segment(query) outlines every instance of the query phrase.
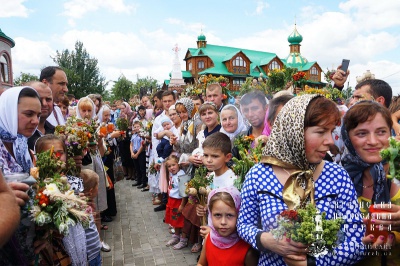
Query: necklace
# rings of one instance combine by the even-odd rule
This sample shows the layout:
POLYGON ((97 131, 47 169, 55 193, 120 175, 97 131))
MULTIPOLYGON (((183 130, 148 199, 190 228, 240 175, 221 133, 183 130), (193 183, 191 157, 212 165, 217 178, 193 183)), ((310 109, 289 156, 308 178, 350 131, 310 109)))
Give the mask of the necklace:
POLYGON ((365 185, 361 186, 364 188, 368 188, 373 187, 374 183, 370 184, 372 185, 364 186, 365 185))

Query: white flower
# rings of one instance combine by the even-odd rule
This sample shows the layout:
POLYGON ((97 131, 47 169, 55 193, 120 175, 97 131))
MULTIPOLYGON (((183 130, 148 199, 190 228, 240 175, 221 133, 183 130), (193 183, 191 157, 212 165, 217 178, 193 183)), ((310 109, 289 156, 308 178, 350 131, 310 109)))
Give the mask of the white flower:
POLYGON ((44 194, 48 196, 52 196, 56 194, 60 194, 60 192, 56 184, 52 183, 47 185, 46 184, 46 188, 43 192, 44 194))
POLYGON ((50 215, 46 212, 42 211, 41 213, 40 211, 34 219, 36 224, 40 226, 44 226, 43 225, 51 222, 52 220, 50 215))
POLYGON ((65 236, 68 235, 69 231, 68 230, 68 226, 67 224, 62 222, 58 227, 59 232, 63 235, 65 236))

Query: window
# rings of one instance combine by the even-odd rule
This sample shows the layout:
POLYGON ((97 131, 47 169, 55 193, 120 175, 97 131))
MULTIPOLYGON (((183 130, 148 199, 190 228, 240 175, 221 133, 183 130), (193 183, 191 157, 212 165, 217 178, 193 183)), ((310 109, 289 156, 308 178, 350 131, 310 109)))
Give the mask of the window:
POLYGON ((319 72, 316 67, 312 67, 311 70, 311 75, 319 75, 319 72))
POLYGON ((241 56, 239 56, 235 58, 233 62, 233 66, 237 66, 246 67, 246 63, 241 56))
POLYGON ((233 81, 233 85, 236 86, 241 86, 244 82, 245 84, 245 79, 243 78, 234 78, 233 81))
POLYGON ((0 58, 0 76, 2 82, 6 83, 10 83, 9 72, 9 66, 8 61, 5 55, 3 54, 0 58))
POLYGON ((269 66, 268 68, 270 69, 268 70, 279 69, 281 68, 279 64, 277 63, 279 62, 273 61, 272 61, 269 66))
POLYGON ((191 61, 188 65, 188 70, 191 71, 192 69, 192 63, 191 61))
POLYGON ((204 69, 204 61, 200 60, 202 61, 198 61, 198 69, 204 69))

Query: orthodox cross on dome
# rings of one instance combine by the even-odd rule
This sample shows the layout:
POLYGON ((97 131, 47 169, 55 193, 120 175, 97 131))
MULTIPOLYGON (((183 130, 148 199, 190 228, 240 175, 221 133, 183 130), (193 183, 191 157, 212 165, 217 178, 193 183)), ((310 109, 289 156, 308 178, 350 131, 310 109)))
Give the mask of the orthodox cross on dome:
POLYGON ((175 44, 174 48, 172 49, 176 54, 180 51, 180 47, 179 49, 178 44, 175 44))

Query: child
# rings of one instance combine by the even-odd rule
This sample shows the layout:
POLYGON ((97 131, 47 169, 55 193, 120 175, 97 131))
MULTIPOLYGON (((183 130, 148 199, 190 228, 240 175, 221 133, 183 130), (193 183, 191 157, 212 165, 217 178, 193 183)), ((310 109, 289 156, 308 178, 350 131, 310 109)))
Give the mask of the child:
POLYGON ((208 224, 210 225, 211 229, 210 233, 206 236, 205 243, 198 262, 197 266, 210 265, 257 265, 258 261, 256 253, 248 244, 237 235, 236 226, 237 219, 241 200, 239 191, 234 186, 216 189, 211 191, 208 197, 208 209, 209 213, 208 218, 208 224))
MULTIPOLYGON (((166 134, 160 141, 160 142, 157 146, 156 151, 157 149, 158 158, 157 162, 160 163, 164 162, 165 159, 172 153, 173 147, 170 143, 170 139, 166 134)), ((162 126, 164 130, 168 131, 169 129, 170 131, 173 126, 172 122, 167 116, 160 121, 162 126)))
MULTIPOLYGON (((62 258, 63 254, 63 250, 64 248, 71 260, 73 265, 85 265, 87 261, 86 237, 84 229, 80 223, 78 223, 74 226, 69 226, 69 235, 62 237, 62 246, 58 241, 57 237, 54 237, 52 241, 53 249, 53 254, 55 254, 57 260, 63 265, 65 262, 66 257, 62 258)), ((38 139, 35 145, 35 152, 39 153, 53 149, 54 154, 62 161, 65 163, 67 162, 67 152, 65 144, 61 139, 54 135, 50 134, 42 136, 38 139)), ((82 179, 74 176, 67 176, 68 183, 71 185, 71 189, 77 194, 84 191, 82 179)))
MULTIPOLYGON (((230 139, 225 133, 217 132, 207 137, 203 143, 203 163, 208 170, 208 171, 212 171, 211 175, 213 175, 213 181, 209 188, 213 189, 224 188, 233 186, 234 182, 237 178, 236 174, 226 165, 232 157, 231 150, 231 143, 230 139)), ((201 205, 197 205, 196 212, 199 217, 206 215, 206 207, 202 207, 201 205)), ((201 226, 200 235, 204 238, 210 231, 210 226, 201 226)))
POLYGON ((231 142, 229 138, 225 133, 217 132, 207 137, 203 143, 203 155, 202 159, 204 165, 208 170, 213 172, 213 182, 211 185, 211 189, 214 189, 226 187, 233 186, 234 182, 237 178, 233 171, 226 165, 232 157, 231 148, 231 142))
MULTIPOLYGON (((94 219, 93 215, 90 216, 89 227, 85 231, 86 237, 86 241, 87 255, 89 263, 89 266, 102 266, 101 254, 100 252, 102 248, 102 244, 100 238, 94 219)), ((90 206, 94 209, 93 199, 97 196, 99 183, 99 176, 93 171, 89 169, 82 169, 80 175, 83 180, 85 197, 86 196, 88 197, 90 206)))
POLYGON ((148 191, 149 189, 147 186, 146 163, 145 145, 145 141, 140 137, 139 132, 142 126, 140 121, 134 121, 133 124, 132 135, 130 145, 131 158, 133 159, 135 171, 136 171, 136 179, 137 177, 136 183, 132 184, 132 186, 137 186, 138 189, 142 189, 142 191, 148 191))
POLYGON ((173 246, 177 244, 181 241, 187 242, 187 238, 181 237, 181 230, 183 226, 184 221, 184 217, 182 215, 182 211, 187 201, 187 198, 183 199, 179 194, 179 182, 178 177, 185 174, 185 172, 179 168, 178 162, 179 160, 177 156, 171 154, 165 161, 166 167, 169 173, 170 173, 168 189, 169 196, 167 205, 166 206, 165 223, 170 224, 175 229, 175 233, 173 234, 171 239, 167 242, 166 246, 173 246))

